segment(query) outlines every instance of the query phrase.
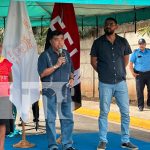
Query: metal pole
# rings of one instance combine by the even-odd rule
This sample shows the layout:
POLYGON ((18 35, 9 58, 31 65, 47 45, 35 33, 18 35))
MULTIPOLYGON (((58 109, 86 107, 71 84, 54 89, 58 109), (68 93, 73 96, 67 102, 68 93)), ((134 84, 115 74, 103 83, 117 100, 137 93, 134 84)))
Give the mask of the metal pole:
MULTIPOLYGON (((93 97, 95 97, 95 70, 93 68, 93 97)), ((98 36, 99 31, 98 26, 98 16, 96 16, 96 39, 98 36)))
POLYGON ((43 17, 42 15, 41 22, 41 37, 43 34, 43 17))
POLYGON ((84 27, 83 16, 82 17, 82 40, 83 38, 83 33, 84 27))
POLYGON ((134 20, 135 30, 135 34, 137 30, 137 16, 136 11, 136 7, 134 5, 134 14, 135 12, 134 20))
POLYGON ((4 23, 4 29, 5 31, 6 21, 6 17, 3 17, 4 23))

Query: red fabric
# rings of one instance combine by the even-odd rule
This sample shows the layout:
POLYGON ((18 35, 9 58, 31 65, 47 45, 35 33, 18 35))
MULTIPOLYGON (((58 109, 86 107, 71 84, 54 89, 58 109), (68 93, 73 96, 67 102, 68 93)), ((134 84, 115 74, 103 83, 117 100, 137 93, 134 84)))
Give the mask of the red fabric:
POLYGON ((74 68, 76 70, 80 68, 80 41, 78 29, 78 26, 77 26, 75 14, 73 4, 67 4, 59 3, 55 3, 52 15, 52 20, 58 16, 60 17, 62 21, 65 25, 65 27, 63 30, 58 22, 54 24, 55 28, 58 30, 63 32, 64 34, 68 32, 69 33, 71 38, 73 42, 73 44, 70 44, 67 38, 65 41, 65 44, 69 52, 72 52, 75 48, 79 51, 76 53, 71 57, 73 62, 74 68))
POLYGON ((10 91, 9 93, 10 89, 9 82, 9 77, 8 79, 10 72, 11 74, 11 71, 12 63, 11 63, 6 59, 4 59, 0 64, 0 96, 9 96, 10 95, 10 91))
POLYGON ((80 80, 80 76, 79 71, 76 71, 76 70, 80 69, 80 38, 78 28, 76 21, 75 13, 74 9, 73 4, 61 3, 55 3, 52 15, 51 24, 51 30, 56 30, 56 29, 63 32, 64 34, 65 40, 65 44, 67 48, 71 55, 71 57, 75 71, 75 82, 74 91, 74 96, 72 96, 72 99, 73 101, 81 104, 81 93, 80 80), (74 53, 75 49, 77 49, 77 52, 74 53), (70 36, 70 40, 69 38, 70 36))

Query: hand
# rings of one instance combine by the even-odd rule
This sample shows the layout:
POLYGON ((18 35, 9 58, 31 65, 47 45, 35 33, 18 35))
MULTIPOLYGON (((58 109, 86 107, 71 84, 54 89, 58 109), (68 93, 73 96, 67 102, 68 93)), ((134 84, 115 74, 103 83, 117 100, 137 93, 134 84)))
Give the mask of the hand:
POLYGON ((69 82, 69 83, 71 89, 74 85, 74 79, 70 79, 69 82))
POLYGON ((67 63, 66 62, 66 61, 65 57, 59 57, 57 63, 55 64, 59 67, 63 64, 67 63))
POLYGON ((138 74, 133 72, 132 74, 135 78, 140 75, 138 74))

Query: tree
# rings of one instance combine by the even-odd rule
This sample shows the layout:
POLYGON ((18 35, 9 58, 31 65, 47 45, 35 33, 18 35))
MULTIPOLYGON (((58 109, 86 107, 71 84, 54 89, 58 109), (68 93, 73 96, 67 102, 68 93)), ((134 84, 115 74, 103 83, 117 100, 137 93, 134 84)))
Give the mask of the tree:
POLYGON ((3 41, 4 32, 4 28, 0 28, 0 43, 4 42, 3 41))
POLYGON ((150 38, 150 26, 145 26, 147 27, 143 27, 138 30, 138 33, 143 36, 147 34, 150 38))

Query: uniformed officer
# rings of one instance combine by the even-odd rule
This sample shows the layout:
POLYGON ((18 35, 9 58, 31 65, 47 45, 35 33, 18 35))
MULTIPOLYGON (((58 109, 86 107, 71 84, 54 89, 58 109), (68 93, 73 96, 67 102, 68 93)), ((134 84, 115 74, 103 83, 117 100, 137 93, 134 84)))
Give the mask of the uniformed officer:
POLYGON ((144 90, 145 84, 147 87, 147 94, 148 92, 147 99, 147 105, 149 109, 150 107, 150 49, 146 48, 146 43, 145 39, 142 38, 138 40, 139 48, 135 50, 134 51, 131 56, 130 59, 130 65, 129 63, 130 70, 133 76, 135 77, 136 81, 136 90, 137 94, 138 104, 139 111, 143 111, 144 107, 144 90))

